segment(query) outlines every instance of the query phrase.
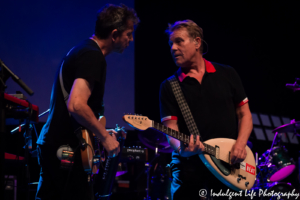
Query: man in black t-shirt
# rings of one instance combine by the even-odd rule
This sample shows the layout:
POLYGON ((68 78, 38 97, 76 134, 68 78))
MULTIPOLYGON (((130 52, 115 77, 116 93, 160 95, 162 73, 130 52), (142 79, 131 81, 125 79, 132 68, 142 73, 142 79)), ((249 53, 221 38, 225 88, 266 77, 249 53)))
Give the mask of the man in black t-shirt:
MULTIPOLYGON (((231 163, 238 163, 242 161, 246 158, 246 152, 245 148, 252 129, 252 118, 248 103, 248 99, 245 93, 240 79, 234 69, 228 66, 210 62, 203 58, 203 31, 197 24, 190 20, 176 22, 170 26, 168 30, 171 53, 177 66, 181 68, 174 74, 179 83, 181 89, 186 100, 201 136, 201 142, 198 135, 194 143, 194 136, 191 136, 187 147, 174 138, 168 137, 169 144, 173 149, 171 166, 173 178, 171 190, 172 199, 200 199, 199 190, 206 189, 209 197, 212 188, 215 193, 222 191, 226 193, 227 187, 218 180, 214 176, 204 165, 200 160, 198 155, 205 149, 202 142, 214 138, 229 138, 236 139, 236 143, 231 150, 231 163)), ((176 100, 169 81, 167 80, 161 84, 160 95, 160 110, 162 123, 167 126, 173 129, 189 135, 188 129, 184 120, 178 104, 176 100)))
POLYGON ((68 145, 74 149, 78 146, 79 142, 74 131, 76 127, 81 126, 91 131, 100 139, 103 146, 111 157, 116 156, 120 150, 119 144, 115 137, 112 137, 102 124, 98 123, 97 119, 99 115, 103 115, 103 99, 106 74, 106 64, 105 57, 113 52, 122 53, 133 39, 134 25, 140 22, 134 10, 124 5, 119 6, 108 4, 98 11, 94 35, 71 49, 64 58, 57 72, 51 94, 50 111, 47 121, 42 130, 37 142, 39 153, 39 162, 41 167, 40 178, 36 198, 43 200, 47 199, 51 200, 56 199, 94 199, 91 188, 88 182, 88 177, 83 168, 79 147, 75 153, 75 160, 72 169, 68 171, 60 169, 60 161, 57 157, 57 150, 62 145, 68 145))

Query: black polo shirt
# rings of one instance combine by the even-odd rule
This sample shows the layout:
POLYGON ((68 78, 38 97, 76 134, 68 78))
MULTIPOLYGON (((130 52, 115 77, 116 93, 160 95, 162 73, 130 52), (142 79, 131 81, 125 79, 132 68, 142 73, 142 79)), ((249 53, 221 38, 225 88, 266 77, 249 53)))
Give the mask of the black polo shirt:
MULTIPOLYGON (((236 110, 237 106, 241 106, 248 102, 248 99, 245 93, 240 79, 237 73, 232 67, 220 64, 210 62, 205 59, 205 64, 206 70, 202 80, 201 85, 197 80, 182 73, 181 68, 175 73, 175 75, 179 81, 179 83, 198 128, 203 141, 204 141, 214 138, 229 138, 236 139, 238 132, 236 110)), ((178 121, 178 125, 180 132, 189 135, 188 129, 185 123, 177 102, 171 88, 170 82, 166 80, 161 84, 160 93, 160 107, 161 121, 169 120, 173 119, 178 121)))

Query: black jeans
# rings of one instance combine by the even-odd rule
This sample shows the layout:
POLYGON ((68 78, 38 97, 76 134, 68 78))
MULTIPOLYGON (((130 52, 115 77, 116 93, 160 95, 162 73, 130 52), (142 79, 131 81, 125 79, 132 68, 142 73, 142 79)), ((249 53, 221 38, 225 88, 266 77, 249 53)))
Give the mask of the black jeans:
MULTIPOLYGON (((229 196, 225 192, 234 192, 236 195, 238 192, 232 190, 225 185, 214 176, 201 161, 198 155, 187 158, 178 157, 173 155, 173 159, 171 163, 172 176, 173 178, 171 186, 171 195, 173 200, 203 200, 201 199, 210 200, 217 200, 221 199, 228 200, 229 196), (217 194, 220 193, 226 194, 223 196, 216 196, 218 195, 211 196, 211 194, 217 194)), ((247 199, 242 192, 242 196, 232 196, 231 200, 242 200, 247 199)))
POLYGON ((40 177, 37 191, 36 196, 36 200, 66 200, 70 199, 75 200, 94 200, 93 195, 91 183, 88 182, 88 177, 82 166, 80 150, 79 147, 75 153, 74 166, 69 170, 61 169, 60 164, 60 160, 58 159, 56 154, 58 147, 53 146, 49 145, 38 145, 38 158, 41 169, 40 172, 40 177))

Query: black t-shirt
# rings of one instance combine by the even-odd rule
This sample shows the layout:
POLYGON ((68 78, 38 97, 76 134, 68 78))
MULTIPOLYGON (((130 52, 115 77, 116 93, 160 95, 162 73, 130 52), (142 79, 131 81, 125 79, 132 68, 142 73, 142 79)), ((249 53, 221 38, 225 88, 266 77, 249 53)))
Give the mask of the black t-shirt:
MULTIPOLYGON (((194 78, 187 76, 180 71, 180 68, 175 75, 179 81, 180 86, 183 92, 185 98, 193 116, 201 136, 203 142, 204 141, 214 138, 229 138, 236 139, 238 133, 237 126, 236 107, 242 105, 248 101, 240 79, 235 70, 231 67, 215 63, 211 63, 205 60, 206 70, 202 80, 201 84, 194 78)), ((160 92, 160 110, 162 121, 172 119, 178 120, 179 131, 185 134, 190 135, 170 85, 169 81, 165 80, 161 85, 160 92)))
MULTIPOLYGON (((96 81, 91 95, 88 101, 88 104, 93 111, 96 117, 103 114, 104 110, 103 103, 103 99, 106 75, 106 64, 105 57, 95 41, 89 39, 84 41, 80 44, 72 48, 65 57, 62 62, 63 63, 62 74, 64 87, 69 95, 74 81, 76 78, 82 78, 91 81, 96 81)), ((48 144, 58 146, 65 144, 68 144, 72 146, 77 146, 78 141, 74 133, 74 126, 66 106, 60 84, 59 74, 61 65, 57 70, 54 83, 51 94, 50 107, 49 115, 47 121, 42 130, 38 140, 37 144, 43 145, 48 144)))

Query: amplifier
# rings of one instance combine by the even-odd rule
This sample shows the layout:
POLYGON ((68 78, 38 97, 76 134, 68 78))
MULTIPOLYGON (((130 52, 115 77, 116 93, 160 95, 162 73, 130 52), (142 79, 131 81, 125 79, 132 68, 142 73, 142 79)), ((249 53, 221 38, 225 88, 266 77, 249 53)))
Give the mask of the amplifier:
POLYGON ((122 161, 120 162, 129 161, 148 161, 148 150, 147 148, 143 148, 139 147, 140 148, 133 146, 135 147, 123 147, 120 160, 122 161))

